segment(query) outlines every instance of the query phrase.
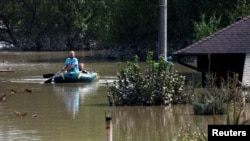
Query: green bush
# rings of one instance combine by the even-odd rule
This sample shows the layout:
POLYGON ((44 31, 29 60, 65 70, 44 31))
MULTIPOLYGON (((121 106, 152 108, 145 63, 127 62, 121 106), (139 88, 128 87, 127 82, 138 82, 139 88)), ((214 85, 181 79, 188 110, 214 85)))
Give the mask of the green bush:
POLYGON ((206 76, 207 79, 205 88, 200 91, 201 92, 195 93, 193 100, 193 106, 194 114, 199 115, 206 115, 221 114, 225 114, 226 112, 225 98, 224 92, 223 94, 220 88, 219 88, 215 85, 216 79, 215 75, 211 74, 213 73, 208 73, 206 76))
POLYGON ((119 66, 119 72, 117 76, 118 80, 110 84, 107 84, 108 88, 108 93, 107 95, 110 105, 166 105, 176 101, 174 100, 179 100, 178 96, 180 96, 183 90, 185 77, 180 75, 175 71, 174 66, 171 62, 167 62, 160 56, 157 62, 153 60, 153 52, 148 52, 147 57, 145 70, 142 74, 141 68, 139 65, 139 60, 136 55, 133 62, 127 61, 127 68, 125 68, 120 61, 119 66))
POLYGON ((219 95, 220 95, 219 93, 213 93, 210 91, 205 90, 204 92, 199 93, 195 95, 193 103, 193 108, 194 114, 199 115, 207 115, 220 114, 224 114, 226 111, 226 106, 224 102, 219 95), (217 95, 215 94, 219 94, 217 95))
MULTIPOLYGON (((221 84, 219 88, 215 85, 216 79, 215 75, 213 74, 207 74, 207 85, 202 90, 198 92, 196 91, 193 98, 193 106, 194 114, 201 115, 225 114, 227 114, 229 119, 230 110, 231 111, 232 109, 234 115, 232 121, 233 119, 234 124, 239 122, 239 118, 242 112, 244 105, 244 101, 243 100, 245 96, 244 91, 243 93, 243 88, 239 86, 239 83, 238 74, 234 74, 234 76, 230 77, 228 73, 227 81, 223 80, 222 78, 221 83, 221 84), (232 105, 233 108, 229 108, 231 107, 228 105, 232 105)), ((228 123, 231 123, 231 121, 228 120, 228 123)))

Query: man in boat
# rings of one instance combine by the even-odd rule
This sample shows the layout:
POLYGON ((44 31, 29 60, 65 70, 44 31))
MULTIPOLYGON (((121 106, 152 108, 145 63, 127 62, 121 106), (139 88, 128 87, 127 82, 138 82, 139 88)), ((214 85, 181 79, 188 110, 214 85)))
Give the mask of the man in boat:
POLYGON ((71 51, 69 52, 69 56, 70 57, 66 58, 64 65, 61 69, 62 72, 66 71, 69 72, 77 72, 78 74, 79 70, 78 65, 78 60, 75 56, 75 51, 71 51))
POLYGON ((79 66, 79 71, 83 73, 87 73, 86 69, 85 71, 84 68, 84 63, 80 63, 79 66))

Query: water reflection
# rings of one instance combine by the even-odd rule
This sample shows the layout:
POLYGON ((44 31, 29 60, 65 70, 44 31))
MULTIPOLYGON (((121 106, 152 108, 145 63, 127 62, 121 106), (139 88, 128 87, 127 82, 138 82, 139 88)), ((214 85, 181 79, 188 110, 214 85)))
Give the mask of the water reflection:
POLYGON ((200 116, 194 115, 192 110, 191 105, 171 105, 169 106, 154 106, 144 107, 140 106, 132 107, 116 107, 114 111, 114 118, 112 118, 114 122, 115 134, 120 136, 115 138, 121 139, 120 138, 132 140, 138 140, 150 141, 157 140, 161 141, 166 140, 172 140, 177 136, 179 128, 175 127, 182 127, 186 125, 191 124, 193 128, 200 127, 206 134, 207 125, 210 124, 223 123, 225 120, 225 116, 222 116, 215 121, 213 120, 212 116, 208 116, 205 119, 204 116, 200 116))
POLYGON ((26 130, 28 131, 16 129, 12 129, 6 132, 7 131, 0 131, 0 140, 2 141, 8 139, 20 141, 22 140, 29 141, 36 141, 41 140, 42 137, 34 135, 38 133, 37 132, 36 130, 26 130))
POLYGON ((96 93, 98 86, 97 82, 92 82, 94 83, 88 83, 80 84, 76 83, 72 84, 54 84, 54 90, 58 96, 62 97, 63 100, 66 106, 66 110, 70 113, 72 118, 74 119, 77 115, 79 111, 79 107, 83 104, 86 97, 96 94, 96 93))

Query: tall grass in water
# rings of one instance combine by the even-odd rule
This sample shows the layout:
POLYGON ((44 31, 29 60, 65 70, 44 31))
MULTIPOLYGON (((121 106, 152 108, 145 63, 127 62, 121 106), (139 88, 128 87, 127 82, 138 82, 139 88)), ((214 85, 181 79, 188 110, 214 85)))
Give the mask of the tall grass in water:
MULTIPOLYGON (((214 74, 208 74, 207 79, 208 77, 207 87, 199 89, 194 91, 195 94, 193 100, 193 104, 194 114, 205 115, 209 114, 215 117, 219 114, 226 114, 225 124, 230 125, 234 125, 245 124, 243 123, 249 120, 244 118, 245 102, 248 101, 247 96, 249 96, 248 91, 246 90, 250 89, 240 85, 239 84, 238 74, 234 74, 230 77, 228 74, 227 81, 222 80, 221 86, 218 88, 215 84, 216 79, 214 74)), ((177 135, 177 140, 180 141, 196 140, 197 141, 207 141, 207 135, 203 131, 198 128, 194 128, 189 125, 181 127, 177 135)))
POLYGON ((225 101, 226 97, 222 91, 222 89, 218 88, 215 83, 216 81, 216 75, 212 74, 213 73, 208 73, 206 76, 206 84, 204 88, 195 89, 193 100, 192 105, 193 103, 193 106, 194 114, 199 115, 212 115, 225 114, 227 110, 226 109, 225 101))
POLYGON ((194 113, 200 115, 212 115, 223 114, 227 114, 228 119, 227 123, 230 124, 239 124, 239 120, 242 113, 244 109, 245 97, 244 91, 244 87, 240 86, 239 83, 238 74, 233 74, 233 76, 228 75, 227 80, 221 79, 221 84, 219 88, 216 84, 215 86, 216 78, 214 74, 208 74, 207 76, 207 80, 205 88, 196 89, 195 94, 193 100, 193 105, 194 113))
POLYGON ((222 85, 222 90, 226 98, 227 110, 227 122, 226 120, 227 125, 236 125, 241 124, 240 119, 244 111, 245 105, 245 89, 244 87, 239 85, 239 83, 238 74, 234 74, 231 78, 228 73, 228 79, 226 83, 221 83, 226 85, 222 85))

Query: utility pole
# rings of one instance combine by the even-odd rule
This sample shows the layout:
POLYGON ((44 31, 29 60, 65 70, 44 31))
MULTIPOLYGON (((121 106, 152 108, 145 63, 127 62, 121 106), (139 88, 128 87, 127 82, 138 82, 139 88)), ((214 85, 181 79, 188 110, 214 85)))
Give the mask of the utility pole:
POLYGON ((167 61, 167 0, 159 0, 160 2, 159 1, 160 15, 159 23, 158 40, 158 55, 162 56, 164 59, 165 60, 167 61))

